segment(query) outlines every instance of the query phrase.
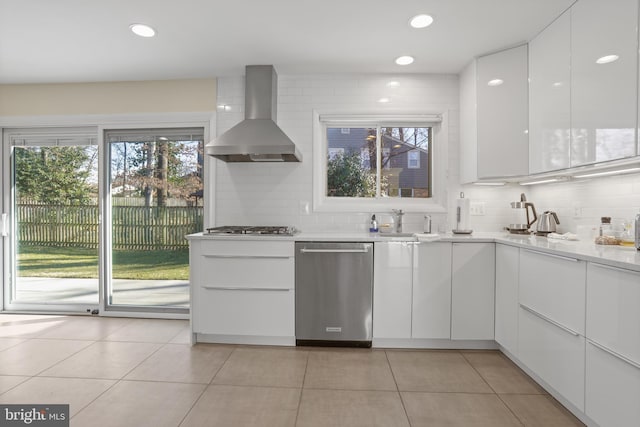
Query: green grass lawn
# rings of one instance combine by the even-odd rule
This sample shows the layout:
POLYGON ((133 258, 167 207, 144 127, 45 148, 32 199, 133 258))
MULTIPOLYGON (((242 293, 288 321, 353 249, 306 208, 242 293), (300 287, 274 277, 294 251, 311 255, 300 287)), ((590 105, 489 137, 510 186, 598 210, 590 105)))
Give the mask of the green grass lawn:
MULTIPOLYGON (((98 278, 98 250, 89 249, 61 247, 20 246, 18 253, 18 275, 25 277, 85 278, 98 278)), ((181 280, 187 280, 189 276, 188 255, 188 249, 176 251, 114 251, 112 255, 113 259, 113 279, 132 279, 181 280)))

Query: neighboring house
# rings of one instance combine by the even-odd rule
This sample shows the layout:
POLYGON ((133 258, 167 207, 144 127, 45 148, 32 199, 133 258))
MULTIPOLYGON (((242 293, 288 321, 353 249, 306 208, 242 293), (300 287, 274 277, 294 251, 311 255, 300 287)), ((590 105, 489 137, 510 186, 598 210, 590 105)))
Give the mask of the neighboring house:
MULTIPOLYGON (((429 183, 430 171, 429 154, 427 149, 421 148, 387 135, 382 135, 382 173, 386 178, 389 185, 389 195, 404 197, 429 197, 430 181, 429 183)), ((339 154, 360 153, 362 167, 375 169, 376 156, 375 149, 375 136, 369 138, 369 130, 365 128, 327 128, 328 152, 329 158, 339 154)))

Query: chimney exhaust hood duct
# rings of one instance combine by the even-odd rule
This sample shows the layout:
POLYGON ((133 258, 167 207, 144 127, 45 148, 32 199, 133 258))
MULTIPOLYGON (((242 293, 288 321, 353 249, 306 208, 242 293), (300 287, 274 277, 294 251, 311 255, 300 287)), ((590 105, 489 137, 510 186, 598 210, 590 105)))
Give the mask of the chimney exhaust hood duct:
POLYGON ((277 75, 273 66, 269 65, 254 65, 246 67, 245 86, 245 119, 241 122, 210 142, 205 147, 205 153, 227 162, 301 162, 302 156, 295 145, 276 123, 277 113, 277 75))

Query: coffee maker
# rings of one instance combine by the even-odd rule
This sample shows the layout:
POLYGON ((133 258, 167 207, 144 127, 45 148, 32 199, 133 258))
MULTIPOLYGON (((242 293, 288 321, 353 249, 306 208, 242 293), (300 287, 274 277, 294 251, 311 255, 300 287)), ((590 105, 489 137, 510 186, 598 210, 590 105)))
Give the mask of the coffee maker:
POLYGON ((513 221, 507 228, 508 231, 513 234, 528 234, 530 233, 529 229, 538 217, 533 203, 527 201, 524 193, 522 193, 519 201, 511 202, 511 207, 513 211, 513 221))

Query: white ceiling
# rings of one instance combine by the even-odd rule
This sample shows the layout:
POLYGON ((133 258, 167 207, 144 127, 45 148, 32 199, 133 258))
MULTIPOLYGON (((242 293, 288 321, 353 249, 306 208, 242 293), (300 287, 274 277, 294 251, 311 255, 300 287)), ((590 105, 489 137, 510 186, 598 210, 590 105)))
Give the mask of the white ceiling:
POLYGON ((573 0, 189 0, 0 0, 0 83, 29 83, 152 80, 242 75, 246 64, 274 64, 280 74, 318 73, 458 73, 473 57, 527 41, 569 6, 573 0), (128 27, 134 22, 146 23, 156 28, 158 35, 150 40, 132 35, 128 27), (426 29, 412 29, 407 24, 409 18, 419 12, 434 15, 435 23, 426 29), (400 67, 393 63, 399 55, 413 55, 416 59, 413 65, 400 67))

